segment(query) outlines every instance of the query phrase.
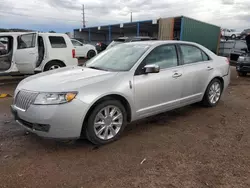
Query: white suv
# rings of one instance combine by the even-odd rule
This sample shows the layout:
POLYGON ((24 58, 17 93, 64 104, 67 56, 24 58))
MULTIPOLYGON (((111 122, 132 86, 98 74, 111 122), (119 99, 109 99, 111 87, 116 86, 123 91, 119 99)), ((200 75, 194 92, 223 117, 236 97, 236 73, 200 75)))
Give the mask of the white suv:
POLYGON ((7 46, 6 53, 0 55, 0 75, 20 73, 21 74, 32 74, 45 71, 67 66, 73 66, 78 65, 78 61, 75 55, 75 51, 74 47, 71 42, 70 38, 66 34, 52 33, 0 33, 0 39, 7 41, 7 46))

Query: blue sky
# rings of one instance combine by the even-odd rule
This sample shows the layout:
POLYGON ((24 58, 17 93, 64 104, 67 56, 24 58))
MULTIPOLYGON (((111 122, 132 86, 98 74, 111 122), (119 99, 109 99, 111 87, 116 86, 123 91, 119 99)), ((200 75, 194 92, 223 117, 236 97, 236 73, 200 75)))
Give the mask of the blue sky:
POLYGON ((64 32, 73 31, 73 29, 81 27, 82 23, 82 5, 84 2, 86 15, 87 26, 107 25, 107 24, 128 22, 130 19, 130 13, 132 10, 134 20, 142 20, 155 19, 161 17, 168 17, 184 15, 190 17, 214 24, 226 28, 234 28, 240 31, 246 28, 250 28, 250 0, 159 0, 155 1, 151 0, 73 0, 27 0, 23 1, 17 0, 0 0, 0 28, 15 28, 30 29, 42 31, 46 31, 53 30, 59 32, 64 32))

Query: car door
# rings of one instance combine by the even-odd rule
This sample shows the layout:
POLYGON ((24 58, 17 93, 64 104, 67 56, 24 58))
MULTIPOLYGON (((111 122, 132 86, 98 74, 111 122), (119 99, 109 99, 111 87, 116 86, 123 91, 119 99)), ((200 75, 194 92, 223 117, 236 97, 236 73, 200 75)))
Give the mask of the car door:
POLYGON ((38 40, 38 34, 36 33, 27 33, 29 34, 25 34, 18 36, 17 41, 17 49, 14 55, 14 59, 17 67, 20 73, 31 74, 29 73, 34 73, 34 69, 36 68, 36 64, 38 60, 38 44, 37 46, 38 40))
POLYGON ((196 46, 192 45, 185 44, 181 44, 180 43, 179 48, 181 55, 183 71, 183 87, 181 101, 180 101, 182 106, 185 105, 200 101, 202 99, 203 95, 208 83, 208 80, 213 72, 214 68, 213 66, 212 59, 202 50, 196 46))
POLYGON ((182 69, 179 65, 178 57, 175 44, 169 45, 164 45, 154 48, 142 62, 137 69, 135 73, 134 80, 134 99, 136 108, 136 112, 138 117, 144 117, 175 108, 180 104, 179 100, 181 96, 182 85, 183 81, 182 76, 182 69), (145 65, 149 65, 151 64, 160 65, 160 73, 154 73, 144 74, 142 70, 145 65))

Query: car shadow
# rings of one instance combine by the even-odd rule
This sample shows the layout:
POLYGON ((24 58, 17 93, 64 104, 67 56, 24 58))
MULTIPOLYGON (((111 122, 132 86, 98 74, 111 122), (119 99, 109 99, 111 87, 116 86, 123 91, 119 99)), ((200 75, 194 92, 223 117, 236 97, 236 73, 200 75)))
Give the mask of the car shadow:
POLYGON ((201 108, 201 105, 197 103, 192 105, 191 105, 180 108, 170 111, 166 112, 153 116, 140 120, 139 120, 127 125, 122 136, 128 136, 132 134, 137 134, 135 135, 142 133, 151 129, 153 129, 157 126, 158 127, 167 126, 169 127, 176 126, 178 125, 172 123, 174 122, 181 117, 185 117, 190 115, 192 112, 198 108, 201 108))
MULTIPOLYGON (((188 106, 177 109, 150 117, 140 120, 134 122, 127 125, 120 139, 121 139, 125 138, 129 136, 137 136, 145 132, 147 132, 156 127, 160 127, 164 126, 173 127, 178 126, 175 124, 171 122, 175 122, 178 118, 188 116, 194 111, 198 109, 199 108, 201 108, 199 104, 194 104, 189 106, 188 106)), ((48 139, 42 138, 32 133, 30 133, 26 136, 28 136, 28 142, 31 142, 33 146, 30 147, 34 147, 34 145, 38 146, 39 147, 35 149, 41 148, 39 149, 46 149, 46 151, 50 152, 66 150, 73 150, 79 148, 83 148, 89 151, 90 150, 96 150, 104 146, 98 146, 93 144, 86 139, 72 140, 61 140, 48 139)))

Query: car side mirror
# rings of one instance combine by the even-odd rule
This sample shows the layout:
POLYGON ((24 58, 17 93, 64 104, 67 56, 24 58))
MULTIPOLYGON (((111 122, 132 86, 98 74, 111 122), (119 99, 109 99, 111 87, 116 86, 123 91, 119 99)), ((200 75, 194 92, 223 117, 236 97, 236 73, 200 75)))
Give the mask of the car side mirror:
POLYGON ((144 66, 143 70, 144 74, 153 73, 159 73, 160 71, 160 66, 155 64, 150 64, 152 65, 148 65, 144 66))

